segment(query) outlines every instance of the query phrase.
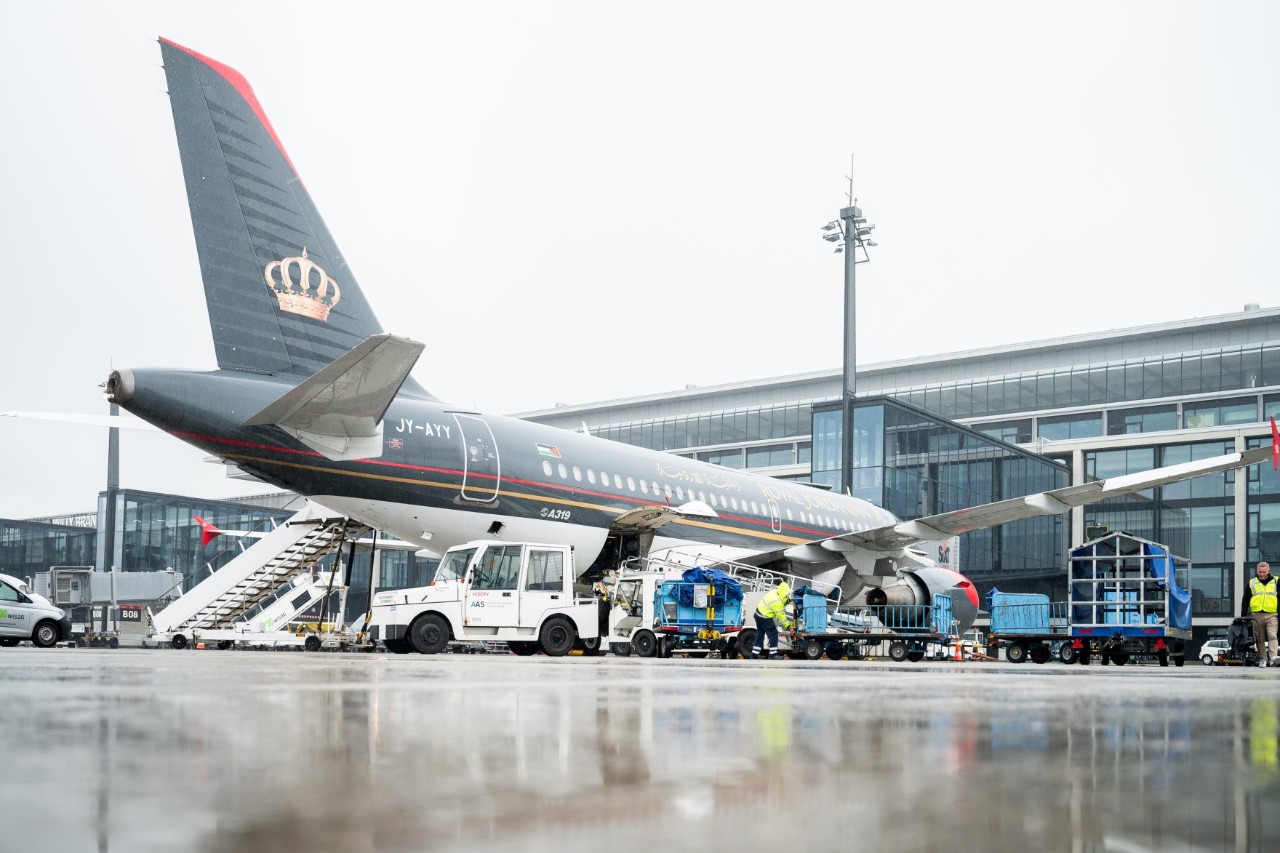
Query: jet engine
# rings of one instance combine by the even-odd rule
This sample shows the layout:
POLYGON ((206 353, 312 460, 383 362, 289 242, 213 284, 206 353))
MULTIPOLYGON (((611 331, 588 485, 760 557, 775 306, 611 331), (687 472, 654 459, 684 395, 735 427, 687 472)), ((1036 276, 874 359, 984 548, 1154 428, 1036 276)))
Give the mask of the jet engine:
POLYGON ((869 606, 898 605, 932 605, 934 595, 948 594, 952 598, 953 618, 958 625, 958 632, 962 633, 970 627, 976 618, 979 607, 979 598, 973 583, 963 575, 953 570, 936 566, 921 566, 902 570, 897 580, 880 587, 866 587, 865 600, 869 606))

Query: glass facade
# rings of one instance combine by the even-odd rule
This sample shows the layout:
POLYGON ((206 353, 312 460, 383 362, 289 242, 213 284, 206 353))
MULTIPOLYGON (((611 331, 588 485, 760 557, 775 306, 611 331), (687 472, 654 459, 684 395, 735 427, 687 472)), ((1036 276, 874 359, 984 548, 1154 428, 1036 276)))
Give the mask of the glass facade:
POLYGON ((61 525, 38 522, 0 519, 0 572, 23 579, 33 579, 38 572, 47 572, 51 566, 93 566, 95 549, 95 529, 90 527, 61 525))
MULTIPOLYGON (((1082 365, 1031 374, 980 378, 893 391, 895 398, 950 419, 978 418, 1079 406, 1103 406, 1145 400, 1211 394, 1280 385, 1280 343, 1186 353, 1097 365, 1082 365)), ((1257 420, 1256 413, 1246 421, 1257 420)))
POLYGON ((591 429, 596 436, 641 447, 665 451, 776 439, 806 437, 810 428, 811 406, 807 403, 788 403, 754 409, 744 409, 608 425, 591 429))
MULTIPOLYGON (((1068 485, 1069 473, 1066 467, 968 428, 947 422, 887 397, 857 399, 853 411, 852 494, 893 512, 899 519, 908 520, 1068 485)), ((1064 563, 1067 544, 1065 518, 1046 515, 960 536, 960 567, 983 593, 998 581, 1003 591, 1065 593, 1064 563)), ((842 414, 838 403, 814 408, 813 480, 840 489, 842 414)))

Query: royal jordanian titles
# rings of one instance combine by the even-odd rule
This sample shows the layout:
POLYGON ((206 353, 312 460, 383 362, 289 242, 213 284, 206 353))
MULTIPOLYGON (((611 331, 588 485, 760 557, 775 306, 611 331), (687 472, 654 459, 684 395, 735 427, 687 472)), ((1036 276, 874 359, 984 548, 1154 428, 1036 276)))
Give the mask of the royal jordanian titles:
POLYGON ((1031 516, 1062 513, 1081 504, 1280 457, 1280 440, 1265 448, 1047 492, 904 522, 863 500, 536 424, 451 406, 429 393, 409 374, 425 345, 384 331, 245 78, 231 68, 163 38, 160 42, 219 369, 214 371, 117 370, 108 377, 108 397, 140 418, 274 485, 305 495, 328 509, 437 552, 476 539, 496 537, 573 545, 579 575, 627 537, 642 552, 737 560, 839 585, 846 600, 926 605, 937 593, 951 594, 960 628, 967 628, 979 608, 975 589, 961 573, 937 565, 915 546, 1031 516))

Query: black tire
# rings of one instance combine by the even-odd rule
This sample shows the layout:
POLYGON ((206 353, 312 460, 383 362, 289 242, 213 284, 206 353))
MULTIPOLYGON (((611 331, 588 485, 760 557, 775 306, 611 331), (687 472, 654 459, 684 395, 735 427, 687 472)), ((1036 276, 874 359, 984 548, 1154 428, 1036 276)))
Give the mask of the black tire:
POLYGON ((1129 660, 1129 654, 1125 652, 1113 652, 1111 655, 1112 662, 1117 666, 1124 666, 1129 660))
POLYGON ((755 628, 744 628, 738 635, 738 654, 743 659, 749 658, 752 653, 755 637, 755 628))
POLYGON ((1076 662, 1077 656, 1076 650, 1071 642, 1064 642, 1058 647, 1057 654, 1057 659, 1064 664, 1072 664, 1076 662))
POLYGON ((1006 660, 1011 663, 1025 663, 1028 657, 1028 647, 1022 643, 1015 642, 1006 646, 1006 660))
POLYGON ((889 644, 888 655, 891 660, 899 663, 908 659, 908 649, 906 643, 900 640, 894 640, 889 644))
POLYGON ((412 651, 412 647, 404 639, 390 639, 383 642, 387 651, 396 654, 406 654, 412 651))
POLYGON ((60 636, 60 632, 56 623, 46 620, 38 623, 32 635, 31 639, 34 645, 40 648, 47 648, 55 646, 58 641, 60 636))
POLYGON ((845 655, 845 650, 843 644, 838 642, 830 642, 825 645, 823 650, 828 659, 833 660, 842 660, 845 655))
POLYGON ((647 629, 640 629, 633 636, 631 642, 632 650, 640 657, 648 658, 654 657, 657 651, 657 640, 653 632, 647 629))
POLYGON ((0 638, 0 647, 13 647, 17 646, 20 640, 16 638, 0 638))
POLYGON ((657 657, 662 658, 672 658, 675 645, 672 639, 666 636, 658 638, 658 644, 657 657))
POLYGON ((603 638, 599 636, 593 638, 579 639, 576 644, 581 650, 585 656, 599 656, 604 654, 603 638))
POLYGON ((227 650, 232 648, 233 642, 230 640, 222 640, 217 643, 217 648, 220 650, 227 650))
POLYGON ((611 645, 611 652, 615 655, 622 657, 629 657, 633 651, 630 643, 616 643, 611 645))
POLYGON ((1180 667, 1184 666, 1185 660, 1185 654, 1174 654, 1173 659, 1175 667, 1180 667))
POLYGON ((174 634, 170 641, 170 646, 174 649, 181 650, 186 648, 188 644, 188 641, 184 634, 174 634))
POLYGON ((1169 664, 1169 655, 1167 649, 1157 650, 1157 661, 1161 667, 1167 667, 1169 664))
POLYGON ((824 651, 822 643, 814 639, 805 642, 802 649, 804 658, 811 661, 820 659, 824 651))
POLYGON ((1051 652, 1050 648, 1042 644, 1038 644, 1030 648, 1029 652, 1029 656, 1032 661, 1037 664, 1043 664, 1048 662, 1051 657, 1051 652))
POLYGON ((410 626, 408 632, 408 641, 414 650, 422 654, 437 654, 443 652, 447 648, 450 636, 448 622, 441 616, 434 613, 428 613, 417 618, 410 626))
POLYGON ((1088 645, 1086 644, 1078 651, 1076 659, 1078 664, 1086 666, 1090 664, 1091 656, 1091 651, 1088 645))
POLYGON ((508 642, 508 646, 509 650, 518 656, 531 656, 539 650, 537 642, 508 642))
POLYGON ((914 663, 924 659, 924 652, 919 650, 912 651, 908 651, 907 656, 907 660, 914 663))
POLYGON ((1215 665, 1214 659, 1210 655, 1206 654, 1201 657, 1201 661, 1203 665, 1210 666, 1215 665))
POLYGON ((545 621, 539 633, 539 644, 544 654, 555 657, 567 655, 573 648, 577 639, 576 630, 571 622, 562 618, 553 618, 545 621))
POLYGON ((308 652, 316 652, 321 650, 321 641, 319 637, 314 635, 308 635, 304 641, 304 650, 308 652))

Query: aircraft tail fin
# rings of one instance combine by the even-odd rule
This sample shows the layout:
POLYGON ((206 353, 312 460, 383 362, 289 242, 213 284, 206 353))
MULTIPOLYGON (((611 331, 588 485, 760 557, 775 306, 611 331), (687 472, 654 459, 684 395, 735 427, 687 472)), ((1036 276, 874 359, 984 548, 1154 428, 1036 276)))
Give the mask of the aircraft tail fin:
MULTIPOLYGON (((232 68, 164 38, 160 42, 218 363, 222 369, 300 378, 311 376, 365 340, 384 331, 246 79, 232 68)), ((412 396, 433 399, 409 377, 402 390, 412 396)))
POLYGON ((221 535, 222 531, 211 523, 199 516, 193 515, 193 519, 201 529, 201 547, 206 546, 214 539, 221 535))

